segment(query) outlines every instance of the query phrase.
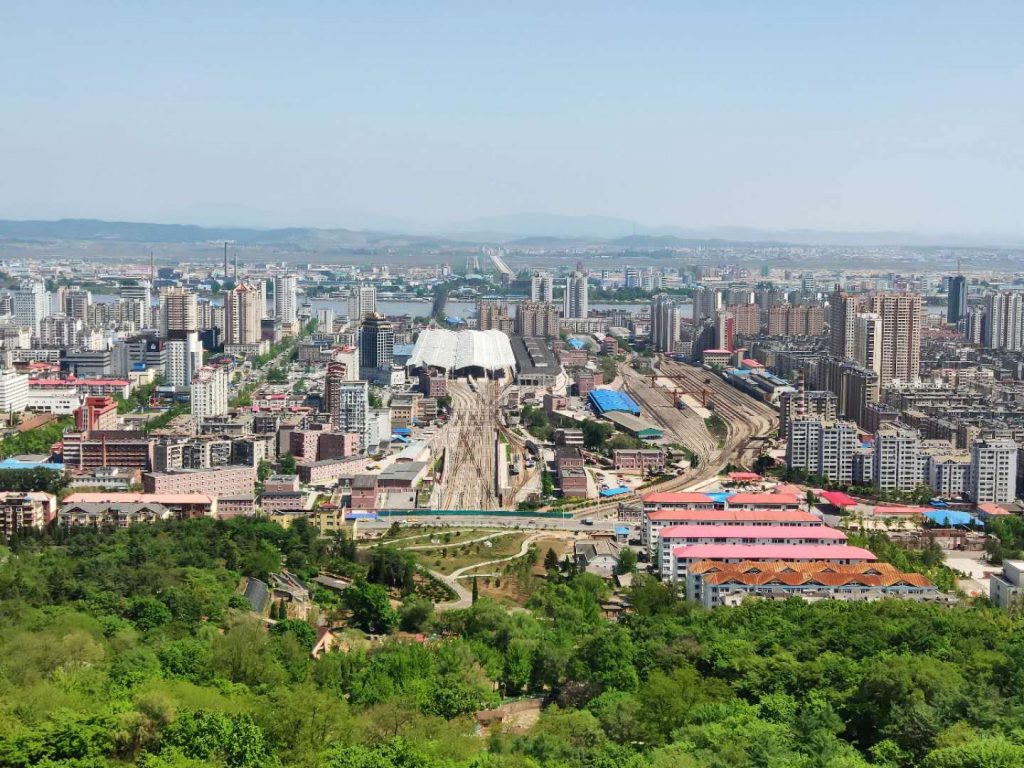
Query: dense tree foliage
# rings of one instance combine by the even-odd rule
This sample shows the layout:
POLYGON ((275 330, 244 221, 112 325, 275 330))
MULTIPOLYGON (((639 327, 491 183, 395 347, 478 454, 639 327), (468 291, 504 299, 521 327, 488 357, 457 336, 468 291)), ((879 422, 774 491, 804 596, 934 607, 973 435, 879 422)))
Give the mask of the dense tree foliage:
POLYGON ((46 492, 56 495, 62 494, 68 485, 68 478, 63 472, 39 467, 28 469, 10 469, 0 470, 0 489, 22 493, 36 491, 46 492))
POLYGON ((533 588, 527 611, 511 611, 482 595, 470 608, 435 614, 432 604, 410 593, 396 610, 401 579, 391 588, 360 579, 342 594, 353 623, 378 634, 400 628, 424 633, 367 640, 354 633, 339 650, 310 658, 316 630, 303 620, 278 617, 273 625, 252 614, 237 589, 242 575, 265 576, 285 565, 301 577, 349 566, 369 571, 370 563, 354 563, 349 540, 323 541, 301 523, 287 530, 262 520, 160 524, 115 531, 61 531, 20 541, 0 555, 0 765, 93 768, 135 765, 145 768, 285 766, 459 768, 676 768, 1007 768, 1024 765, 1024 618, 981 605, 950 608, 906 602, 856 603, 755 602, 710 612, 677 600, 670 589, 648 577, 638 575, 628 597, 635 610, 618 624, 602 619, 600 606, 608 597, 608 584, 590 573, 564 577, 553 572, 533 588), (547 707, 527 730, 476 735, 473 713, 521 695, 542 696, 547 707))
POLYGON ((62 439, 65 429, 73 428, 75 422, 69 416, 48 423, 22 432, 13 432, 0 440, 0 459, 16 455, 29 454, 50 455, 52 446, 62 439))
POLYGON ((999 564, 1005 559, 1019 559, 1024 551, 1024 518, 1013 516, 1005 516, 1005 518, 993 518, 987 525, 987 532, 995 536, 986 543, 987 552, 992 562, 999 564))
POLYGON ((880 532, 852 533, 847 540, 850 545, 864 547, 877 555, 880 560, 890 563, 904 572, 922 572, 943 591, 952 592, 955 588, 955 576, 952 570, 944 564, 942 549, 932 540, 924 549, 910 549, 891 540, 885 533, 880 532))

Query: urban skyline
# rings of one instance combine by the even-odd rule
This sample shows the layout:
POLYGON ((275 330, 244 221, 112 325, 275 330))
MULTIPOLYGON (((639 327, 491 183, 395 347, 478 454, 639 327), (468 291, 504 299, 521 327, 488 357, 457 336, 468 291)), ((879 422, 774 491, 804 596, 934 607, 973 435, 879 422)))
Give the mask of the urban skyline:
POLYGON ((973 2, 749 3, 344 3, 88 4, 46 0, 3 9, 0 202, 0 763, 13 766, 281 768, 1021 768, 1024 760, 1024 221, 1022 5, 998 0, 973 2))

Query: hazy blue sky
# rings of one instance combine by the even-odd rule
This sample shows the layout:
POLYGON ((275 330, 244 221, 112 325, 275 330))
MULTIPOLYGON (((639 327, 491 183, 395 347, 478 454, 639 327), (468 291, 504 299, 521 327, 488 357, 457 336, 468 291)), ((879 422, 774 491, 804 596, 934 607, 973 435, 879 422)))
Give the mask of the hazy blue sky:
POLYGON ((0 217, 90 216, 139 220, 368 226, 395 220, 438 223, 523 211, 621 216, 652 224, 1022 233, 1024 188, 1024 4, 1017 2, 610 2, 275 2, 133 3, 33 2, 0 5, 0 217))

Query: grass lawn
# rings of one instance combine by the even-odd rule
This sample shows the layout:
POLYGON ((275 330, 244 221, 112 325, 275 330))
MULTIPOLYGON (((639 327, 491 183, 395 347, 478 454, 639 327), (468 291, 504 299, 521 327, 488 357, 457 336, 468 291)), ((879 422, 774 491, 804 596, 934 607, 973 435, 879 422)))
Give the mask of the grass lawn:
POLYGON ((438 539, 443 545, 449 542, 457 546, 459 541, 476 538, 495 532, 499 529, 465 528, 458 528, 438 526, 426 526, 422 527, 404 527, 399 531, 397 536, 372 539, 360 539, 358 543, 362 546, 371 546, 381 543, 398 547, 429 545, 432 539, 438 539))
POLYGON ((485 542, 462 545, 455 539, 446 547, 435 548, 428 550, 411 550, 419 563, 429 569, 448 575, 458 569, 517 554, 527 534, 523 532, 513 532, 495 538, 489 542, 492 546, 486 546, 485 542))

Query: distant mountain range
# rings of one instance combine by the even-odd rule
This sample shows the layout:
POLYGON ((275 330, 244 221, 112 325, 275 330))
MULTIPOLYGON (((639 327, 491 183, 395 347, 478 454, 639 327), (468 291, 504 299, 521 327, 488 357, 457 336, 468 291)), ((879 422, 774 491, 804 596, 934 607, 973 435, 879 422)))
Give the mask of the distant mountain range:
POLYGON ((925 234, 902 231, 851 232, 805 229, 772 230, 735 226, 688 228, 670 226, 652 227, 627 219, 597 216, 565 216, 542 213, 527 213, 476 219, 450 228, 447 233, 480 236, 486 235, 519 238, 541 237, 614 240, 625 245, 634 244, 639 247, 671 246, 694 241, 722 241, 732 243, 774 243, 796 245, 842 246, 881 246, 1018 247, 1024 246, 1024 235, 990 234, 925 234))
POLYGON ((483 218, 405 233, 300 227, 265 229, 245 227, 203 227, 195 225, 103 221, 93 219, 29 220, 0 220, 0 240, 21 241, 57 241, 62 240, 181 244, 228 241, 238 245, 281 246, 309 249, 354 248, 379 245, 508 243, 535 247, 593 243, 626 248, 653 249, 705 243, 803 245, 843 247, 899 246, 910 247, 981 247, 1024 248, 1024 236, 1000 235, 931 235, 908 232, 841 232, 803 229, 773 230, 739 227, 712 227, 704 228, 650 227, 625 219, 597 216, 567 216, 532 213, 483 218))

